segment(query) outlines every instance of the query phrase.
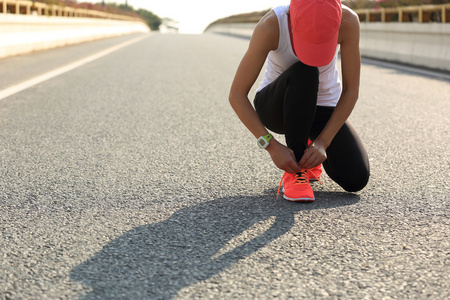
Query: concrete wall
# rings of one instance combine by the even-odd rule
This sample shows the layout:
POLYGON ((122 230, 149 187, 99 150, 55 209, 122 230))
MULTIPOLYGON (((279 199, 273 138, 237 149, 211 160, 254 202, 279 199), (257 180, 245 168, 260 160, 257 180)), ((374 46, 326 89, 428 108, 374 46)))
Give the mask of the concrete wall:
POLYGON ((206 32, 216 33, 229 35, 242 37, 246 38, 250 38, 255 27, 257 23, 223 23, 221 24, 214 24, 207 28, 206 32))
POLYGON ((450 24, 432 23, 361 23, 361 40, 360 45, 362 54, 368 57, 370 57, 425 67, 450 71, 450 24))
MULTIPOLYGON (((419 66, 447 71, 450 71, 450 24, 436 23, 367 23, 361 22, 361 37, 360 46, 362 55, 367 57, 419 66)), ((216 24, 208 28, 208 32, 225 34, 250 38, 256 23, 233 23, 231 24, 216 24)))
POLYGON ((125 21, 89 18, 74 18, 49 16, 0 14, 0 58, 21 54, 73 44, 104 38, 139 32, 148 32, 149 28, 142 22, 125 21))

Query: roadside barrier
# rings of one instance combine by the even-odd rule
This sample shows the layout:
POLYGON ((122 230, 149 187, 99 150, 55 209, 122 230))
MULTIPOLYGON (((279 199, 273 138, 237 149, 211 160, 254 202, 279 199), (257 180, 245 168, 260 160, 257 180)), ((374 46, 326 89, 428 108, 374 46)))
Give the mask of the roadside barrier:
POLYGON ((66 6, 50 5, 43 3, 25 0, 0 0, 0 13, 7 14, 13 14, 30 15, 30 14, 42 16, 74 17, 83 18, 91 18, 110 19, 117 20, 138 21, 142 21, 141 19, 124 15, 113 14, 94 10, 85 9, 68 7, 66 6))
POLYGON ((146 32, 150 31, 148 27, 142 19, 85 9, 78 9, 45 4, 31 1, 0 0, 0 58, 54 48, 89 41, 139 32, 146 32))
MULTIPOLYGON (((388 61, 397 62, 417 66, 446 71, 450 71, 450 3, 441 5, 429 5, 409 7, 403 7, 388 9, 355 10, 359 17, 361 24, 361 34, 360 47, 362 56, 388 61)), ((254 17, 251 22, 239 16, 224 19, 224 22, 217 21, 208 26, 206 32, 217 33, 250 38, 254 28, 259 19, 254 17)))
POLYGON ((450 71, 450 3, 446 4, 438 5, 407 6, 392 8, 366 9, 355 10, 359 17, 361 24, 361 39, 360 46, 362 55, 373 58, 397 62, 441 70, 450 71))
POLYGON ((450 3, 446 4, 436 5, 404 6, 392 8, 362 9, 356 9, 355 11, 358 15, 361 22, 411 22, 426 23, 431 22, 446 23, 450 23, 450 3))

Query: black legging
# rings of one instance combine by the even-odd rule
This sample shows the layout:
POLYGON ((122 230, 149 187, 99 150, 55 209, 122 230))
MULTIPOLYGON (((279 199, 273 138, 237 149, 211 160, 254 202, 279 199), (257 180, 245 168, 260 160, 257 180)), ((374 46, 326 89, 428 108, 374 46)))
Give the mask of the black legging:
MULTIPOLYGON (((306 148, 308 138, 312 140, 316 139, 327 123, 333 112, 333 107, 316 106, 319 81, 319 73, 318 68, 308 66, 298 61, 284 72, 275 80, 255 95, 254 104, 256 111, 265 127, 274 132, 285 135, 286 143, 289 148, 293 150, 298 162, 301 158, 306 148)), ((364 188, 368 181, 370 172, 368 156, 363 144, 351 123, 348 119, 338 132, 327 149, 327 158, 323 166, 328 175, 346 191, 355 192, 364 188)))

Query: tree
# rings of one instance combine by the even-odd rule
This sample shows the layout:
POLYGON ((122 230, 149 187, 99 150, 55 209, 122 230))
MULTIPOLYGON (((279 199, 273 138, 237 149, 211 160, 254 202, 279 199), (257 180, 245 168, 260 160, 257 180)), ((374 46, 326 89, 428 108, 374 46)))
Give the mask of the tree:
POLYGON ((162 19, 156 15, 149 11, 143 9, 139 9, 137 12, 140 17, 144 19, 149 27, 153 30, 159 30, 159 26, 161 25, 162 21, 162 19))

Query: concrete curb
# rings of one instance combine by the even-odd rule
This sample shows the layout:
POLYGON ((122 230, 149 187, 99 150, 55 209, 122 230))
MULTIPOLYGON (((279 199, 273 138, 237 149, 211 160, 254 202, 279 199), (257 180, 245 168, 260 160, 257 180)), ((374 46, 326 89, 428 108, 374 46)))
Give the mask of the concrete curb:
POLYGON ((149 32, 148 26, 141 22, 100 19, 56 17, 25 15, 0 14, 0 58, 27 53, 84 42, 105 38, 140 32, 149 32))

